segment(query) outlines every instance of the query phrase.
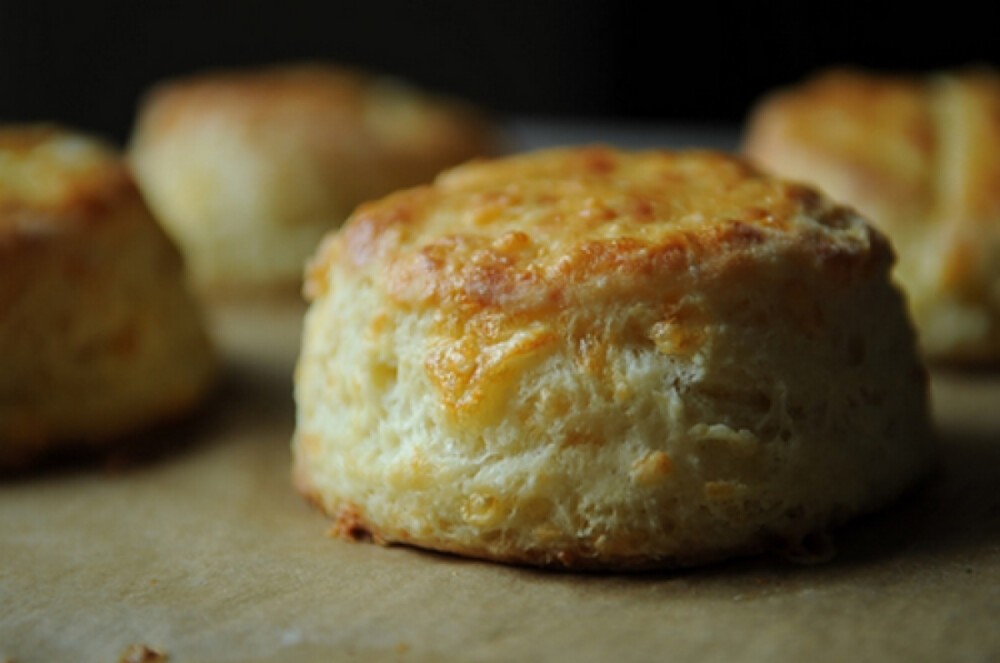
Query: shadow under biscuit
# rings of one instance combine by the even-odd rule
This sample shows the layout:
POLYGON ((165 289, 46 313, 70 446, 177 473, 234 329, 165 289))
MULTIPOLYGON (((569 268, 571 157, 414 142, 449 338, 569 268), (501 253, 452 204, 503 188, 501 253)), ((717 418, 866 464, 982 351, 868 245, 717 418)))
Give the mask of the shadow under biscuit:
POLYGON ((218 386, 198 407, 182 415, 175 416, 137 431, 108 440, 98 441, 61 441, 36 449, 5 467, 0 467, 0 481, 31 481, 53 476, 100 472, 115 475, 154 465, 167 459, 183 455, 208 442, 219 425, 219 405, 227 399, 224 391, 218 386))

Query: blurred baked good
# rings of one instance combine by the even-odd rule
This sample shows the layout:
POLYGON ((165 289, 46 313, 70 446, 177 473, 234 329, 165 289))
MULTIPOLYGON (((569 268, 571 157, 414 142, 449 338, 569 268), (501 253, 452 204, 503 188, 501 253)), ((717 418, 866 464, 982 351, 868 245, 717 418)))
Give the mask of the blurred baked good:
POLYGON ((1000 77, 994 71, 972 70, 923 78, 883 76, 851 71, 832 71, 763 100, 750 119, 746 135, 746 153, 776 174, 816 184, 832 197, 855 207, 888 235, 900 257, 896 275, 907 294, 923 350, 933 358, 964 361, 1000 359, 1000 77))
POLYGON ((442 169, 495 150, 494 129, 473 110, 386 79, 324 64, 210 73, 161 85, 152 91, 141 108, 130 146, 130 158, 140 186, 153 210, 186 254, 194 284, 202 291, 253 292, 299 288, 304 263, 324 233, 341 224, 358 204, 400 188, 428 182, 442 169))
POLYGON ((120 157, 110 148, 90 138, 63 129, 39 126, 0 127, 0 467, 21 464, 54 448, 99 445, 190 409, 208 390, 214 371, 213 357, 196 306, 184 283, 181 256, 148 212, 120 157))
POLYGON ((697 563, 792 542, 896 496, 927 469, 932 453, 924 374, 900 294, 887 278, 893 258, 886 241, 860 218, 808 188, 763 176, 739 160, 713 153, 624 152, 590 148, 548 151, 456 168, 433 184, 362 206, 341 231, 327 238, 309 268, 306 291, 311 300, 296 378, 297 427, 293 442, 296 487, 331 515, 341 536, 403 543, 490 559, 575 568, 645 568, 697 563))

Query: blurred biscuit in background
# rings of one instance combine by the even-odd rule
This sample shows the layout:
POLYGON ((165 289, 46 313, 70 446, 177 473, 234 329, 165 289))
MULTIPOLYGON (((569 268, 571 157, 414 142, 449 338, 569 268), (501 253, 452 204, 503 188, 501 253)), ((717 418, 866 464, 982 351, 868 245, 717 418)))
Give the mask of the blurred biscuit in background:
POLYGON ((645 568, 694 564, 783 545, 794 547, 807 536, 895 497, 929 469, 934 453, 924 374, 902 298, 888 278, 893 258, 885 239, 855 214, 807 187, 764 175, 737 159, 713 153, 623 152, 601 147, 547 151, 463 166, 440 175, 434 184, 363 205, 340 231, 329 235, 310 266, 306 289, 311 301, 296 378, 297 424, 293 446, 295 485, 334 518, 339 536, 403 543, 490 559, 569 568, 645 568))
POLYGON ((17 466, 55 449, 98 446, 190 410, 208 392, 215 374, 215 362, 196 303, 186 286, 181 255, 149 213, 119 154, 97 140, 63 129, 44 126, 0 127, 0 467, 17 466))
POLYGON ((242 71, 220 71, 164 83, 155 88, 142 103, 130 145, 130 160, 140 186, 153 210, 187 256, 193 283, 200 293, 256 294, 297 290, 305 261, 325 232, 340 225, 360 202, 403 188, 429 182, 440 170, 472 158, 497 152, 498 142, 493 126, 478 112, 456 102, 433 96, 394 80, 326 64, 303 64, 242 71))
POLYGON ((888 235, 900 257, 895 275, 906 292, 924 352, 931 358, 965 363, 1000 360, 1000 78, 994 70, 969 70, 923 77, 892 76, 834 70, 766 98, 757 106, 746 127, 745 152, 761 165, 782 176, 813 183, 838 200, 856 207, 888 235))

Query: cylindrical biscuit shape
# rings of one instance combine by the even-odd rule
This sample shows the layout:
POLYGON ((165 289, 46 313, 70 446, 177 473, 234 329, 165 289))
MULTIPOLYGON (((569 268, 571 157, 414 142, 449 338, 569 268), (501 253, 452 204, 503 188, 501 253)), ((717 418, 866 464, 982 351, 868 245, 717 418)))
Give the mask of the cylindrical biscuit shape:
POLYGON ((129 152, 138 182, 151 207, 187 256, 193 284, 205 294, 248 294, 299 289, 304 263, 324 234, 342 223, 358 204, 400 188, 428 182, 442 169, 496 151, 494 129, 474 111, 391 80, 328 65, 301 64, 242 71, 220 71, 163 83, 151 92, 140 109, 129 152))
POLYGON ((298 417, 294 443, 294 478, 299 489, 336 519, 338 533, 506 561, 577 568, 644 568, 699 563, 795 540, 896 497, 928 468, 933 454, 924 376, 900 295, 888 279, 893 256, 885 240, 858 217, 807 188, 764 176, 736 159, 712 153, 625 152, 590 148, 542 152, 459 168, 438 178, 434 185, 403 192, 360 208, 341 232, 328 237, 308 271, 309 308, 296 380, 298 417))
POLYGON ((748 122, 745 149, 748 155, 776 174, 818 186, 839 202, 854 206, 888 236, 900 257, 895 275, 906 293, 923 352, 932 359, 965 362, 989 362, 1000 358, 1000 73, 987 70, 971 70, 924 77, 887 76, 851 71, 829 71, 798 86, 771 95, 759 104, 748 122))
POLYGON ((215 361, 195 302, 184 283, 182 258, 150 214, 117 153, 93 139, 50 127, 10 127, 0 129, 0 466, 20 464, 53 448, 100 444, 186 411, 205 394, 215 373, 215 361))

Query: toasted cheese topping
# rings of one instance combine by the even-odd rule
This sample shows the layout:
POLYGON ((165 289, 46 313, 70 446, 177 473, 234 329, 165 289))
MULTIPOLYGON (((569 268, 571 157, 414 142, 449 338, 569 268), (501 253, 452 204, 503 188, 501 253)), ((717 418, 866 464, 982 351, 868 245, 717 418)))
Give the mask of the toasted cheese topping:
POLYGON ((360 270, 382 271, 388 290, 400 301, 452 306, 534 309, 558 304, 582 286, 591 295, 602 288, 610 295, 633 288, 682 286, 691 273, 732 268, 778 250, 801 251, 804 258, 855 267, 889 259, 885 244, 859 217, 820 198, 811 188, 766 177, 743 162, 724 155, 705 152, 674 154, 664 152, 626 153, 602 147, 536 153, 494 162, 473 163, 441 175, 433 186, 410 190, 361 207, 341 233, 329 236, 312 265, 306 290, 314 295, 323 292, 330 262, 345 260, 360 270))
POLYGON ((535 361, 567 341, 592 373, 604 373, 608 347, 652 343, 668 354, 690 354, 709 339, 703 312, 691 304, 692 293, 726 289, 739 280, 762 279, 762 286, 788 289, 786 317, 807 332, 820 333, 824 322, 811 313, 816 305, 790 295, 799 271, 838 287, 858 283, 892 264, 887 243, 857 216, 826 201, 810 188, 766 177, 738 159, 714 153, 625 153, 602 147, 550 151, 461 167, 440 176, 432 186, 409 190, 361 208, 340 233, 329 236, 310 269, 306 289, 311 298, 321 297, 335 277, 330 269, 351 269, 367 275, 400 307, 432 311, 438 321, 436 339, 430 342, 425 367, 448 411, 488 413, 492 407, 489 396, 503 393, 497 387, 522 361, 535 361), (615 324, 605 325, 606 309, 627 305, 615 324))

